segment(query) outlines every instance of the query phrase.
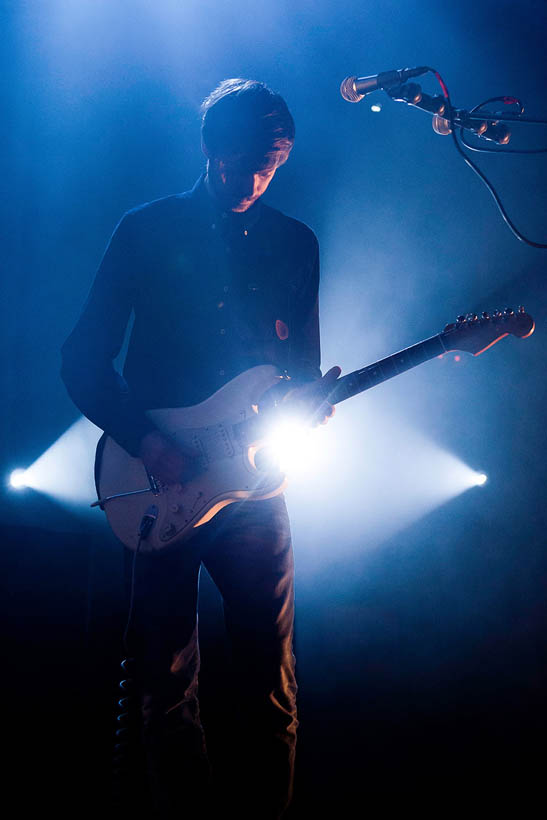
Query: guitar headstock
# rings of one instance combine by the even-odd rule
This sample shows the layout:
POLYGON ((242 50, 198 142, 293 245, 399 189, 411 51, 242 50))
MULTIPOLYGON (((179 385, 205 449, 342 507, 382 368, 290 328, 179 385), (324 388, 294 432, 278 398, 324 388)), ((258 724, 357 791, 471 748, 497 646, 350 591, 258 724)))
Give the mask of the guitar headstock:
POLYGON ((502 311, 497 310, 491 313, 483 312, 480 317, 476 314, 468 314, 464 316, 459 316, 456 323, 448 324, 440 335, 447 351, 465 351, 477 356, 509 334, 525 339, 533 333, 535 325, 532 317, 527 314, 521 305, 515 313, 510 307, 502 311))

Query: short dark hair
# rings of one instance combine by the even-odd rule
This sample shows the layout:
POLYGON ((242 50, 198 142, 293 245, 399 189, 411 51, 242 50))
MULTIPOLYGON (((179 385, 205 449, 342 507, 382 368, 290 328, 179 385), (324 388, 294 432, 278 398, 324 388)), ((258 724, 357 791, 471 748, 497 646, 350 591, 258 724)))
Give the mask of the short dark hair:
POLYGON ((202 140, 210 156, 221 156, 225 154, 242 154, 263 158, 274 153, 289 153, 294 143, 295 135, 294 121, 284 100, 278 93, 274 92, 262 82, 234 78, 224 80, 210 93, 201 106, 201 128, 202 140))

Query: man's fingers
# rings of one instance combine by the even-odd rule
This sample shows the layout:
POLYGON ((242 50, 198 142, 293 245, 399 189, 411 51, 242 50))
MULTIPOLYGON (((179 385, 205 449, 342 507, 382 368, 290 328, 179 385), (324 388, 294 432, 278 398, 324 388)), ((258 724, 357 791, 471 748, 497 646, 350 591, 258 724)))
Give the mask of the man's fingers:
POLYGON ((334 384, 340 375, 341 373, 341 368, 337 366, 334 366, 327 371, 320 381, 320 395, 324 398, 328 398, 329 394, 332 389, 334 384))
POLYGON ((337 380, 341 373, 341 368, 338 366, 334 366, 325 373, 322 378, 323 383, 331 384, 337 380))
POLYGON ((325 417, 319 423, 323 425, 327 424, 328 420, 333 417, 336 409, 335 406, 329 404, 325 404, 327 405, 324 405, 325 413, 325 417))

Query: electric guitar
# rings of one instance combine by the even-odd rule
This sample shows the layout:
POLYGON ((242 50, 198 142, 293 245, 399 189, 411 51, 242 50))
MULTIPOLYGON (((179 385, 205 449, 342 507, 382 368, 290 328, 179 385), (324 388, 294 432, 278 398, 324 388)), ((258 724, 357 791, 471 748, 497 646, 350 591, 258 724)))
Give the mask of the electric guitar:
MULTIPOLYGON (((98 445, 96 472, 99 499, 93 505, 103 509, 115 534, 130 549, 144 551, 160 550, 187 540, 197 528, 212 519, 220 509, 233 502, 263 500, 280 494, 286 486, 286 477, 268 456, 267 430, 279 408, 261 409, 264 395, 283 378, 273 365, 262 365, 243 372, 204 401, 191 407, 150 410, 147 414, 160 431, 194 453, 192 476, 183 483, 168 486, 149 474, 140 459, 132 457, 111 438, 104 435, 98 445)), ((520 307, 516 313, 509 309, 488 314, 460 316, 455 323, 447 325, 442 332, 386 358, 339 378, 324 399, 331 404, 336 404, 433 358, 452 351, 463 351, 478 355, 509 334, 522 338, 532 335, 534 320, 520 307)))

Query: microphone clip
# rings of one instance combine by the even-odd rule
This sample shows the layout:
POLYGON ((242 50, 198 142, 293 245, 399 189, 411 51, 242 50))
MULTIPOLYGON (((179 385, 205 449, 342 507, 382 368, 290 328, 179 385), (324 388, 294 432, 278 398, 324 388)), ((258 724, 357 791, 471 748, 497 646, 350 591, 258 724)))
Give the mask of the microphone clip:
POLYGON ((419 84, 411 82, 399 85, 389 89, 384 89, 390 98, 397 102, 402 102, 425 111, 431 114, 440 116, 444 114, 446 109, 446 100, 440 95, 429 95, 423 92, 419 84))
POLYGON ((418 83, 410 82, 383 89, 392 100, 399 102, 403 102, 412 105, 416 105, 422 100, 422 91, 421 87, 418 83))

